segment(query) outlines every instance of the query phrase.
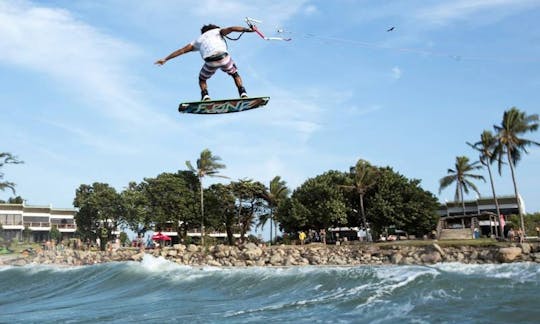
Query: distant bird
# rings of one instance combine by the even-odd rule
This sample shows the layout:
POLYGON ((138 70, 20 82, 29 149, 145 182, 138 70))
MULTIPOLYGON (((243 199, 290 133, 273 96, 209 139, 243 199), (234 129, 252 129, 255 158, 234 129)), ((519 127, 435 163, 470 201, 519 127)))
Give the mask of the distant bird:
POLYGON ((394 30, 395 28, 395 26, 390 27, 392 28, 387 29, 387 32, 390 32, 394 30))

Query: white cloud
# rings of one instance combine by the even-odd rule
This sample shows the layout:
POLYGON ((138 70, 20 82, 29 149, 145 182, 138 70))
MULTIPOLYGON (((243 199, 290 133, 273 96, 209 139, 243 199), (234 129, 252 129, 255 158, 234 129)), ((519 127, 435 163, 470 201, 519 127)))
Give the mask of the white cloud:
POLYGON ((316 6, 312 5, 308 5, 304 10, 304 13, 309 16, 315 14, 319 12, 318 8, 316 6))
POLYGON ((46 75, 77 96, 85 103, 90 103, 95 112, 116 120, 139 125, 152 121, 164 123, 165 119, 144 107, 133 88, 136 78, 127 68, 127 63, 141 53, 140 49, 133 45, 108 35, 93 27, 77 19, 67 10, 35 6, 28 1, 0 2, 0 64, 16 66, 46 75))
POLYGON ((400 79, 402 75, 402 72, 400 68, 398 67, 393 67, 392 70, 392 78, 396 80, 400 79))

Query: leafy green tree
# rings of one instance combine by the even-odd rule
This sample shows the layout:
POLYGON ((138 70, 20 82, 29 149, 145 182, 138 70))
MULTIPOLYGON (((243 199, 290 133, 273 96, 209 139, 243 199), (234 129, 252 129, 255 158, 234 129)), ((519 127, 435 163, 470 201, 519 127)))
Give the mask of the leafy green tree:
POLYGON ((24 203, 24 199, 20 196, 15 196, 17 197, 12 197, 8 198, 8 199, 7 203, 12 204, 22 204, 24 203))
POLYGON ((145 232, 151 222, 151 215, 148 208, 149 204, 145 191, 146 183, 137 184, 136 182, 130 182, 126 188, 120 193, 125 212, 124 217, 125 217, 124 222, 130 230, 139 234, 145 232))
POLYGON ((32 232, 28 226, 25 226, 22 234, 24 242, 30 242, 30 237, 32 236, 32 232))
POLYGON ((240 231, 241 241, 244 243, 245 235, 251 228, 256 217, 264 213, 264 201, 263 196, 266 189, 262 183, 248 179, 244 179, 237 182, 233 182, 230 184, 233 192, 238 201, 237 210, 237 215, 240 226, 240 231))
POLYGON ((231 187, 221 184, 212 184, 205 192, 206 210, 208 218, 213 225, 212 225, 215 229, 219 229, 219 225, 223 224, 224 227, 227 234, 227 241, 229 245, 234 245, 235 240, 233 236, 237 222, 236 219, 236 207, 235 203, 236 199, 232 191, 231 187))
POLYGON ((24 203, 24 199, 20 196, 15 196, 17 197, 9 197, 7 201, 1 200, 0 199, 0 203, 17 204, 22 204, 24 203))
POLYGON ((57 226, 53 226, 50 231, 49 235, 51 240, 57 242, 61 239, 62 235, 57 226))
POLYGON ((359 201, 359 207, 362 219, 363 228, 368 229, 365 210, 364 203, 364 197, 368 189, 375 185, 377 181, 378 177, 378 169, 374 167, 368 162, 364 160, 360 159, 356 164, 350 171, 352 180, 352 184, 345 185, 341 185, 341 187, 354 192, 358 195, 359 201))
POLYGON ((370 188, 366 194, 366 213, 375 233, 384 233, 384 229, 392 225, 399 229, 405 230, 407 233, 419 236, 428 233, 435 228, 438 220, 437 212, 438 204, 438 200, 431 192, 423 190, 420 186, 420 180, 414 179, 409 179, 387 167, 383 168, 378 168, 378 178, 376 184, 370 188))
POLYGON ((204 245, 204 206, 203 181, 202 181, 205 176, 226 178, 228 178, 219 174, 220 170, 225 168, 226 166, 218 161, 222 159, 218 156, 214 156, 209 149, 204 149, 201 153, 199 158, 196 163, 197 168, 194 168, 190 161, 186 161, 186 164, 189 170, 195 174, 196 174, 199 179, 200 189, 200 200, 201 222, 201 244, 204 245))
POLYGON ((300 203, 298 201, 291 198, 287 198, 280 202, 277 208, 277 212, 274 216, 277 223, 282 231, 286 233, 294 233, 298 232, 301 228, 307 228, 309 211, 300 203))
POLYGON ((181 171, 175 174, 169 173, 163 173, 154 178, 148 178, 144 179, 143 192, 147 206, 145 222, 148 227, 148 220, 156 224, 161 224, 172 223, 185 240, 188 227, 198 223, 196 215, 198 206, 197 199, 198 180, 191 172, 185 171, 181 171))
MULTIPOLYGON (((539 116, 536 114, 529 115, 513 106, 512 108, 504 112, 503 119, 501 125, 494 125, 496 133, 497 144, 495 147, 493 157, 497 159, 499 163, 499 174, 501 174, 503 156, 506 159, 510 168, 516 199, 520 199, 515 173, 515 167, 521 159, 522 153, 528 153, 527 148, 530 146, 540 146, 538 142, 524 138, 523 135, 537 130, 539 125, 539 116)), ((520 219, 520 226, 524 234, 525 232, 523 215, 524 211, 522 209, 521 204, 518 204, 520 219)))
POLYGON ((462 202, 463 212, 465 216, 465 210, 464 193, 468 194, 470 189, 474 190, 480 197, 480 193, 476 186, 470 179, 486 181, 482 175, 480 175, 471 173, 471 172, 482 168, 477 161, 470 163, 469 158, 465 156, 456 156, 455 168, 447 170, 448 175, 440 179, 439 195, 445 188, 456 182, 455 200, 462 202))
POLYGON ((75 219, 79 232, 83 238, 95 239, 99 236, 101 244, 101 250, 105 250, 106 244, 113 236, 113 231, 117 230, 125 217, 121 195, 112 187, 105 183, 96 183, 90 185, 81 185, 76 191, 74 202, 74 206, 80 209, 75 216, 75 219))
POLYGON ((525 232, 527 236, 539 236, 540 224, 540 212, 539 212, 531 214, 527 214, 525 218, 524 216, 525 222, 525 232))
POLYGON ((299 230, 319 229, 348 224, 347 213, 347 203, 340 186, 346 184, 348 175, 338 171, 329 171, 323 174, 307 180, 293 192, 290 200, 285 201, 283 205, 278 208, 279 216, 277 218, 283 230, 288 233, 295 233, 299 230))
MULTIPOLYGON (((492 193, 496 208, 497 215, 501 214, 499 205, 495 189, 492 172, 491 171, 491 165, 495 158, 493 153, 497 140, 491 131, 485 130, 481 133, 480 141, 476 142, 473 144, 467 142, 467 144, 477 151, 479 152, 479 159, 480 163, 486 167, 488 171, 492 193)), ((500 221, 500 233, 503 233, 503 227, 500 221)), ((499 235, 496 233, 497 237, 499 235)))
POLYGON ((0 152, 0 190, 4 192, 6 188, 11 190, 14 195, 15 193, 15 186, 14 182, 4 181, 4 173, 1 171, 4 166, 8 164, 16 164, 25 163, 22 161, 18 160, 18 158, 10 153, 4 152, 0 152))
MULTIPOLYGON (((263 192, 263 199, 267 202, 268 212, 260 216, 258 226, 264 227, 267 221, 270 221, 270 240, 272 243, 274 236, 272 232, 272 228, 275 223, 274 216, 281 201, 285 200, 288 196, 290 192, 286 185, 286 183, 283 179, 282 181, 280 176, 275 176, 270 182, 269 188, 263 192)), ((276 235, 277 233, 277 227, 276 229, 276 235)))

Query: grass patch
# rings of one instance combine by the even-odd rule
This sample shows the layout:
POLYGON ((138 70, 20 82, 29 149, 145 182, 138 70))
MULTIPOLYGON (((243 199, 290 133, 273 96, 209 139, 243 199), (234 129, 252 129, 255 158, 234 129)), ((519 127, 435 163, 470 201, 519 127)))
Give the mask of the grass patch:
POLYGON ((394 246, 398 245, 403 246, 427 246, 436 243, 442 247, 450 247, 473 246, 508 246, 511 242, 500 242, 494 239, 488 238, 480 238, 482 239, 460 240, 404 240, 388 242, 379 242, 374 244, 381 247, 388 246, 394 246))

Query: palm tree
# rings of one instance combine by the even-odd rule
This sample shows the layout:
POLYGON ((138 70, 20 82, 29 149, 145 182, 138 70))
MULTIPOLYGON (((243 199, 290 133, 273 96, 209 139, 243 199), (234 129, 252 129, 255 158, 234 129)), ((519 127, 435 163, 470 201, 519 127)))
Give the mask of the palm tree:
POLYGON ((203 187, 203 181, 202 181, 205 176, 227 178, 227 177, 218 174, 220 169, 224 169, 226 166, 218 162, 222 159, 218 156, 214 156, 209 149, 205 149, 201 152, 199 160, 197 158, 197 168, 194 168, 190 161, 186 161, 186 164, 189 170, 197 175, 200 185, 200 192, 201 214, 201 245, 204 245, 204 210, 203 187))
POLYGON ((341 185, 340 187, 351 190, 357 193, 359 197, 360 209, 362 220, 363 225, 366 232, 366 239, 369 240, 368 230, 363 199, 368 189, 375 185, 377 181, 378 170, 374 167, 368 162, 361 159, 357 161, 355 166, 351 168, 351 174, 353 178, 353 185, 341 185))
MULTIPOLYGON (((264 227, 267 221, 270 220, 270 240, 272 244, 274 237, 272 233, 272 226, 275 225, 274 218, 275 210, 278 206, 281 201, 287 198, 290 192, 286 185, 286 183, 283 179, 282 181, 280 176, 275 176, 270 182, 269 190, 264 192, 263 197, 267 203, 270 211, 268 214, 263 215, 260 217, 259 226, 264 227)), ((277 227, 275 231, 277 234, 277 227)))
POLYGON ((469 194, 469 188, 475 191, 480 197, 480 194, 476 186, 469 179, 481 180, 485 181, 484 177, 481 175, 469 173, 472 171, 477 170, 483 167, 477 164, 481 163, 478 161, 471 163, 469 162, 469 158, 465 156, 456 157, 455 169, 448 169, 447 171, 448 175, 440 179, 440 184, 439 193, 453 183, 456 182, 455 201, 461 201, 463 208, 463 214, 465 215, 464 193, 469 194))
MULTIPOLYGON (((482 165, 486 166, 489 176, 494 201, 496 206, 497 220, 500 216, 500 209, 497 198, 492 174, 491 169, 491 164, 493 161, 493 151, 496 144, 497 140, 491 131, 485 129, 482 133, 479 141, 473 144, 467 142, 467 144, 480 153, 479 160, 482 165)), ((499 219, 500 231, 502 237, 503 229, 502 224, 499 219)), ((496 236, 499 236, 497 232, 497 226, 496 229, 496 236)))
POLYGON ((504 112, 501 126, 495 125, 497 144, 495 148, 493 158, 498 158, 499 166, 499 174, 501 174, 502 162, 503 156, 506 156, 511 171, 512 179, 520 216, 520 226, 523 233, 525 233, 523 214, 524 212, 521 207, 517 183, 515 177, 515 166, 521 160, 521 152, 528 153, 527 147, 533 145, 540 146, 540 143, 520 137, 522 135, 526 133, 536 131, 539 125, 539 118, 537 114, 529 115, 513 106, 511 109, 504 112))

